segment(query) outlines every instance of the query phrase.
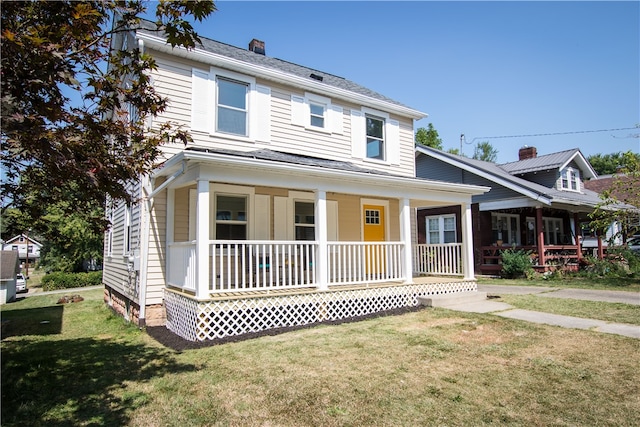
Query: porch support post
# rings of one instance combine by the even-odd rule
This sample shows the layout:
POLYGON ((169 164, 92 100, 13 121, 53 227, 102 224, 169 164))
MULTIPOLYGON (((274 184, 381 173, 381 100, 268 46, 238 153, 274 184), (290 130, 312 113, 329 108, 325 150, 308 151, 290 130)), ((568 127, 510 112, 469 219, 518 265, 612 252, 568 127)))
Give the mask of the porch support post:
POLYGON ((536 228, 538 236, 537 239, 538 263, 539 265, 544 266, 545 264, 545 259, 544 250, 545 252, 544 243, 544 235, 542 215, 542 207, 536 207, 536 228))
POLYGON ((197 198, 196 221, 196 257, 197 261, 196 294, 196 298, 207 298, 209 291, 209 209, 210 203, 209 184, 209 180, 199 180, 197 183, 197 198))
POLYGON ((411 236, 411 211, 410 200, 406 198, 401 199, 400 216, 401 240, 403 243, 403 263, 404 283, 409 284, 413 283, 412 245, 411 236))
POLYGON ((600 230, 596 230, 597 242, 597 256, 599 260, 603 260, 604 258, 604 251, 603 247, 602 234, 600 230))
POLYGON ((472 212, 470 203, 461 203, 462 221, 461 220, 462 233, 462 239, 463 243, 462 250, 462 259, 464 279, 467 280, 475 280, 474 271, 473 245, 472 220, 472 212))
MULTIPOLYGON (((167 209, 166 218, 166 244, 165 253, 169 255, 169 248, 174 242, 175 236, 174 238, 175 204, 175 189, 171 188, 168 188, 167 191, 166 211, 167 209)), ((170 257, 168 255, 165 262, 166 268, 166 273, 165 281, 168 281, 171 276, 170 268, 171 262, 169 261, 170 257)))
POLYGON ((328 249, 327 240, 328 236, 327 215, 326 191, 322 190, 318 190, 315 194, 315 216, 316 238, 318 242, 318 253, 316 254, 315 265, 316 272, 317 288, 320 290, 328 290, 328 249))
POLYGON ((578 213, 574 213, 573 217, 575 241, 577 250, 577 260, 580 261, 582 257, 581 236, 581 230, 579 222, 579 217, 578 213))

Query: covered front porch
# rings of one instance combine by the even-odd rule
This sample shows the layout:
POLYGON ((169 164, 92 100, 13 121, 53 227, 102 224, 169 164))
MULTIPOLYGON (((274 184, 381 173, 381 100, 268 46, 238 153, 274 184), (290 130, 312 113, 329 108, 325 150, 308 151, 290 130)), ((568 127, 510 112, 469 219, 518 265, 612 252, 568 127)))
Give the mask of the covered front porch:
POLYGON ((325 161, 325 166, 295 164, 296 156, 290 156, 286 162, 234 155, 185 150, 170 160, 156 178, 167 177, 160 185, 167 188, 166 208, 167 226, 164 271, 164 300, 168 327, 187 339, 210 339, 256 331, 244 322, 264 329, 349 317, 417 304, 416 296, 443 292, 454 292, 475 289, 471 231, 471 195, 487 190, 482 187, 451 184, 376 173, 325 161), (459 204, 463 213, 462 242, 449 244, 416 244, 415 207, 459 204), (439 275, 435 283, 418 282, 428 275, 439 275))

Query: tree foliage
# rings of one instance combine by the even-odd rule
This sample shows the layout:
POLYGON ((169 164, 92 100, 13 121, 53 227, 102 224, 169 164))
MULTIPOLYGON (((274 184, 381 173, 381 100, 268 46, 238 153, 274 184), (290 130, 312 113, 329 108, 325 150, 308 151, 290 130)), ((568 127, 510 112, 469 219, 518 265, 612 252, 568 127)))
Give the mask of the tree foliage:
MULTIPOLYGON (((3 2, 1 10, 2 75, 1 88, 1 161, 4 174, 2 184, 2 211, 9 207, 15 207, 33 219, 43 218, 51 206, 65 210, 60 214, 81 213, 96 200, 103 202, 107 194, 114 200, 130 200, 132 196, 127 192, 126 183, 154 167, 159 153, 159 145, 172 137, 187 142, 188 134, 170 122, 151 133, 144 126, 149 116, 155 116, 166 109, 168 100, 156 93, 147 72, 156 68, 155 60, 136 49, 110 54, 110 37, 137 25, 147 5, 140 1, 29 1, 25 2, 3 2), (137 112, 132 118, 127 113, 131 108, 137 112)), ((175 46, 194 47, 199 39, 188 19, 202 21, 216 9, 212 1, 161 1, 156 4, 156 26, 167 34, 168 42, 175 46)))
MULTIPOLYGON (((611 187, 600 194, 602 201, 590 215, 592 229, 604 231, 612 223, 617 220, 622 226, 621 233, 626 236, 640 234, 640 156, 629 151, 621 154, 621 161, 622 166, 614 176, 611 187)), ((612 239, 619 236, 615 235, 612 239)))
POLYGON ((615 152, 617 153, 605 154, 598 154, 592 155, 587 158, 589 162, 598 175, 608 175, 617 173, 619 170, 630 167, 629 162, 634 156, 636 161, 640 161, 640 154, 628 152, 627 153, 621 152, 615 152))
POLYGON ((443 148, 443 143, 437 131, 434 127, 432 123, 429 123, 427 128, 421 127, 417 129, 415 136, 415 142, 419 144, 440 150, 444 149, 443 148))
POLYGON ((481 142, 476 145, 472 158, 475 159, 490 162, 496 162, 497 158, 498 151, 494 148, 490 142, 486 141, 485 142, 481 142))

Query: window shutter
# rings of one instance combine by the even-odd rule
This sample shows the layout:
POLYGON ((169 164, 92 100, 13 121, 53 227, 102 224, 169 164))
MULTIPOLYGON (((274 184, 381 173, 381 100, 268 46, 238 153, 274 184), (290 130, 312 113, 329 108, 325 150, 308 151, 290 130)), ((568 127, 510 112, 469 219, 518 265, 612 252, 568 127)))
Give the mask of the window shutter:
POLYGON ((255 107, 250 111, 253 118, 251 131, 254 136, 253 138, 257 141, 270 142, 271 138, 270 128, 271 120, 271 90, 268 86, 256 85, 255 88, 255 107))
POLYGON ((353 157, 361 159, 365 158, 366 154, 366 138, 365 119, 364 114, 360 111, 351 109, 351 133, 352 155, 353 157))
POLYGON ((274 240, 287 240, 289 239, 287 231, 288 229, 288 218, 287 211, 288 197, 274 196, 274 240))
POLYGON ((399 121, 389 119, 386 121, 387 157, 389 163, 395 165, 400 165, 400 149, 399 126, 399 121))
POLYGON ((254 238, 257 240, 270 240, 270 234, 270 195, 255 195, 254 199, 255 207, 255 213, 254 217, 255 223, 255 233, 254 238))
POLYGON ((343 107, 335 105, 330 105, 329 111, 330 117, 331 129, 332 133, 343 135, 343 107))
POLYGON ((305 101, 304 97, 297 96, 295 95, 291 95, 291 120, 292 124, 299 126, 305 126, 307 121, 305 111, 305 101))
POLYGON ((192 69, 192 101, 191 130, 195 131, 212 132, 213 115, 212 113, 214 101, 210 96, 210 90, 209 73, 201 70, 192 69))

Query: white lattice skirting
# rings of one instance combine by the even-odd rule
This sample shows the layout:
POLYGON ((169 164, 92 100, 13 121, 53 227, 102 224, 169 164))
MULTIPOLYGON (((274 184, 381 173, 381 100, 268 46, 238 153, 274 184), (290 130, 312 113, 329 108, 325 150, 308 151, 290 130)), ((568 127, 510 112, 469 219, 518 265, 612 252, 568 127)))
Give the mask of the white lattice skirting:
POLYGON ((350 290, 333 290, 304 294, 256 297, 226 300, 198 301, 169 289, 165 290, 165 304, 167 317, 166 328, 189 341, 202 341, 227 337, 284 327, 301 326, 320 322, 346 319, 399 308, 417 306, 417 297, 478 290, 476 281, 456 281, 458 282, 403 285, 350 290))

